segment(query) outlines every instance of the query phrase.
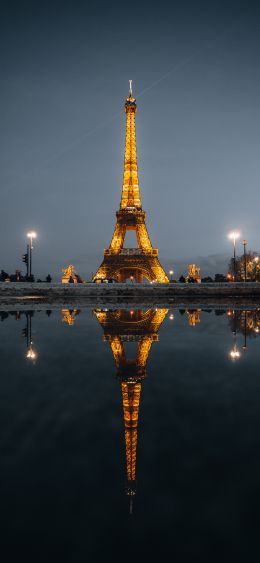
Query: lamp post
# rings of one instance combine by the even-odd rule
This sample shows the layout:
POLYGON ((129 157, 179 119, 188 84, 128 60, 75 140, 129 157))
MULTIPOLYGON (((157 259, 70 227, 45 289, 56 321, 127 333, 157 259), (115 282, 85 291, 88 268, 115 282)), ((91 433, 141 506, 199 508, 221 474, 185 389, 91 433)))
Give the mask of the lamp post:
POLYGON ((257 280, 257 268, 259 260, 259 257, 257 256, 254 257, 255 269, 255 283, 257 280))
POLYGON ((247 263, 246 250, 246 246, 248 243, 248 241, 244 239, 243 241, 242 239, 242 243, 244 248, 244 282, 248 281, 247 280, 247 263))
POLYGON ((37 234, 33 231, 30 232, 26 234, 29 239, 29 243, 28 247, 29 253, 28 259, 29 263, 28 265, 29 269, 29 277, 33 276, 32 275, 32 254, 33 244, 32 246, 33 241, 37 236, 37 234))
POLYGON ((29 273, 29 244, 27 244, 27 249, 26 253, 22 255, 22 260, 26 265, 26 278, 28 281, 29 273))
POLYGON ((172 270, 169 271, 170 277, 170 281, 172 282, 174 271, 172 270))
POLYGON ((229 240, 230 238, 233 242, 233 258, 234 262, 233 269, 233 273, 234 283, 236 280, 236 241, 238 237, 239 239, 240 233, 237 231, 233 231, 229 233, 229 240))

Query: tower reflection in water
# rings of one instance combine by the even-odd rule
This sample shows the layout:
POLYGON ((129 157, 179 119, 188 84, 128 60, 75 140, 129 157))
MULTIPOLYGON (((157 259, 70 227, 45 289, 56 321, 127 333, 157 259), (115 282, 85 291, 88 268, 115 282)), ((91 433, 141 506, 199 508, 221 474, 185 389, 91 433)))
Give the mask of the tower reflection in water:
MULTIPOLYGON (((199 327, 203 327, 205 313, 213 315, 217 318, 223 315, 232 334, 232 347, 228 354, 232 363, 241 360, 250 346, 250 340, 260 337, 260 308, 256 307, 251 309, 225 308, 214 309, 192 308, 172 309, 124 310, 95 309, 93 313, 104 331, 104 340, 109 343, 116 365, 117 374, 120 380, 123 408, 125 436, 127 485, 126 492, 130 499, 130 510, 132 510, 133 499, 136 494, 136 460, 138 420, 142 381, 146 375, 146 366, 152 343, 158 341, 159 330, 166 316, 171 322, 182 317, 185 325, 196 331, 199 327), (126 347, 129 342, 136 343, 136 355, 130 359, 127 355, 126 347)), ((0 320, 4 321, 12 316, 17 322, 26 317, 26 325, 23 332, 27 345, 26 358, 32 364, 36 363, 38 354, 33 342, 33 322, 34 311, 0 311, 0 320)), ((77 316, 81 313, 80 309, 62 309, 62 321, 73 329, 77 316)), ((50 318, 52 310, 46 310, 45 314, 50 318)))
POLYGON ((73 326, 75 321, 75 317, 80 314, 80 310, 76 309, 62 309, 62 318, 63 322, 67 323, 69 326, 73 326))
POLYGON ((132 513, 133 505, 133 499, 136 494, 136 462, 138 419, 142 380, 146 377, 146 366, 152 343, 158 341, 158 334, 160 327, 168 313, 168 309, 149 310, 105 310, 95 309, 94 314, 102 327, 104 332, 104 340, 108 342, 114 357, 118 376, 120 381, 122 397, 125 435, 126 467, 127 478, 126 493, 130 499, 130 513, 132 513), (133 358, 127 358, 125 346, 126 342, 137 342, 137 348, 136 356, 133 358))

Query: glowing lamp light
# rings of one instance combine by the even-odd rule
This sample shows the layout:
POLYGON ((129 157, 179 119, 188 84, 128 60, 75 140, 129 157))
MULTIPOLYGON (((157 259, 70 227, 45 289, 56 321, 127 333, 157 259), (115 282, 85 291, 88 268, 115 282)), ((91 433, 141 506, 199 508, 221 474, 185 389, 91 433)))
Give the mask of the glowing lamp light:
POLYGON ((27 359, 31 360, 35 360, 37 358, 37 354, 33 349, 31 346, 28 350, 26 355, 27 359))
POLYGON ((233 361, 235 361, 240 358, 240 353, 236 346, 236 344, 233 349, 230 352, 230 356, 233 361))
POLYGON ((32 231, 32 232, 27 233, 27 237, 31 238, 32 239, 36 238, 37 236, 36 232, 32 231))
POLYGON ((240 232, 236 231, 231 231, 233 232, 230 232, 228 236, 229 238, 229 239, 233 240, 233 241, 235 245, 235 241, 240 237, 240 232))
POLYGON ((174 315, 172 314, 170 314, 169 317, 170 320, 174 320, 174 315))

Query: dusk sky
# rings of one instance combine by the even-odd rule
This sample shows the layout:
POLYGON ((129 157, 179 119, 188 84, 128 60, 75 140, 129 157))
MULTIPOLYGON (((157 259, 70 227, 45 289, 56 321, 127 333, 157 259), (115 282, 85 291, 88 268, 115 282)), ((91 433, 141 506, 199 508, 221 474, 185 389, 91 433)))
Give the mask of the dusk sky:
POLYGON ((21 256, 25 249, 27 231, 32 229, 38 232, 34 255, 37 278, 50 272, 58 281, 62 268, 73 263, 81 275, 88 277, 102 263, 103 249, 109 245, 115 225, 115 212, 119 206, 122 183, 125 127, 124 101, 128 93, 128 80, 133 79, 133 92, 137 99, 137 147, 142 205, 147 214, 147 226, 154 247, 159 248, 159 258, 166 269, 172 267, 179 275, 189 261, 199 262, 203 266, 202 276, 222 270, 232 249, 226 233, 231 229, 239 229, 243 238, 248 239, 250 249, 260 251, 259 220, 260 134, 260 9, 257 2, 145 2, 97 3, 45 0, 45 2, 2 2, 0 31, 1 71, 1 136, 0 169, 1 217, 0 267, 10 272, 22 267, 21 256))

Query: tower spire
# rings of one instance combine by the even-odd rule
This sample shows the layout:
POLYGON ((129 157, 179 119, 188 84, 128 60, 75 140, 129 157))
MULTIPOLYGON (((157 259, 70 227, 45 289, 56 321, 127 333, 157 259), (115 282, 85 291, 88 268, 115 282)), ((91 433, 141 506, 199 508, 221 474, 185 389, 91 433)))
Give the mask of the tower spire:
POLYGON ((133 96, 132 89, 132 80, 129 80, 129 95, 126 99, 125 105, 126 121, 125 153, 124 158, 124 165, 123 182, 120 209, 131 208, 133 207, 141 209, 141 204, 139 184, 137 159, 136 138, 135 115, 137 109, 136 100, 133 96))
POLYGON ((123 381, 121 383, 121 388, 123 403, 125 434, 126 459, 127 481, 127 495, 131 497, 135 496, 136 492, 136 456, 137 442, 138 418, 141 389, 141 383, 137 381, 133 382, 123 381))

